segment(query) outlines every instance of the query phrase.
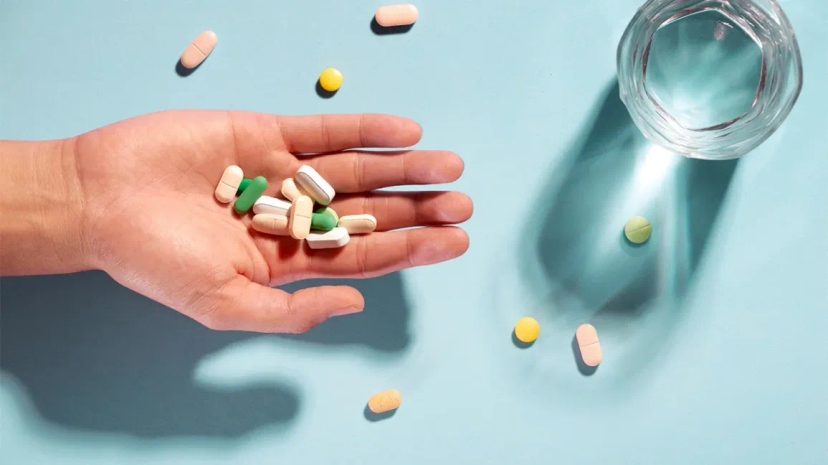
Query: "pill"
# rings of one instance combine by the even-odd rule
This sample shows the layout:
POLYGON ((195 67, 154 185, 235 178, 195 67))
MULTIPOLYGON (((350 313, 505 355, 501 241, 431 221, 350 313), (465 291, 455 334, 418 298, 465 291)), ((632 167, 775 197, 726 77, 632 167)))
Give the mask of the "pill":
POLYGON ((377 224, 377 220, 372 215, 364 214, 357 215, 349 215, 343 216, 339 219, 338 226, 343 227, 351 234, 365 234, 373 232, 376 228, 377 224))
POLYGON ((310 197, 302 195, 297 198, 291 207, 289 225, 290 235, 295 239, 301 240, 306 238, 310 231, 313 202, 310 197))
POLYGON ((194 68, 201 64, 213 50, 217 42, 217 36, 213 31, 207 30, 199 34, 184 50, 180 58, 180 62, 184 67, 189 69, 194 68))
POLYGON ((376 10, 375 17, 376 21, 380 26, 385 27, 405 26, 413 24, 418 18, 418 10, 414 5, 408 4, 400 4, 396 5, 388 5, 380 7, 376 10))
POLYGON ((371 411, 375 413, 382 413, 396 409, 401 405, 401 394, 398 390, 392 389, 377 393, 371 396, 368 401, 368 406, 371 411))
POLYGON ((249 178, 243 178, 240 184, 236 193, 236 195, 240 195, 249 185, 252 180, 249 178))
POLYGON ((331 208, 327 206, 321 206, 314 211, 314 213, 321 213, 330 214, 335 220, 338 225, 339 219, 339 217, 337 213, 331 208))
POLYGON ((650 223, 646 218, 639 216, 634 216, 625 223, 624 232, 628 240, 636 244, 639 244, 647 241, 651 235, 652 227, 650 223))
POLYGON ((255 214, 274 214, 287 217, 291 206, 291 203, 284 200, 268 196, 261 196, 254 204, 252 208, 255 214))
POLYGON ((599 341, 596 329, 591 324, 583 324, 576 329, 576 338, 578 346, 580 350, 583 361, 587 366, 594 367, 598 365, 602 362, 602 350, 599 341))
POLYGON ((342 247, 348 243, 350 239, 348 232, 343 228, 338 227, 326 232, 310 232, 307 237, 306 240, 311 249, 326 249, 342 247))
POLYGON ((319 77, 319 83, 322 88, 326 91, 330 92, 334 92, 338 90, 341 86, 343 79, 343 77, 340 71, 334 68, 327 68, 323 70, 319 77))
POLYGON ((294 177, 297 184, 306 191, 308 195, 321 205, 327 206, 334 199, 335 192, 331 185, 315 170, 311 167, 307 165, 303 165, 297 171, 294 177))
POLYGON ((252 226, 254 230, 268 234, 288 236, 289 235, 288 226, 289 221, 287 216, 277 214, 265 213, 257 214, 252 218, 252 226))
POLYGON ((308 195, 305 191, 298 186, 296 184, 292 178, 288 178, 283 181, 281 188, 281 192, 283 196, 292 202, 298 198, 303 195, 308 195))
POLYGON ((311 218, 311 229, 318 231, 330 231, 334 229, 337 225, 336 219, 330 214, 325 212, 319 213, 313 212, 311 218))
POLYGON ((243 178, 243 172, 241 168, 235 165, 231 165, 225 169, 215 190, 215 196, 218 201, 222 203, 229 203, 235 196, 238 188, 243 178))
POLYGON ((540 329, 540 325, 534 318, 528 317, 520 318, 515 325, 514 330, 515 335, 521 342, 528 343, 535 341, 539 335, 540 329))
POLYGON ((236 200, 234 204, 234 210, 239 214, 243 214, 250 210, 250 209, 267 188, 268 184, 266 179, 262 176, 258 176, 252 180, 251 183, 245 190, 236 200))

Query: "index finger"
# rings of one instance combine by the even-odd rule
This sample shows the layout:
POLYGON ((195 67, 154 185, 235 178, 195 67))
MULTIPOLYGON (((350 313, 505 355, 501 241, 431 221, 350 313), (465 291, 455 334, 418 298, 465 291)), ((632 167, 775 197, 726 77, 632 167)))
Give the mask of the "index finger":
POLYGON ((318 115, 279 117, 278 121, 281 134, 288 150, 293 153, 315 153, 332 152, 357 148, 401 148, 416 144, 422 136, 422 130, 419 124, 412 120, 396 116, 380 114, 353 114, 349 115, 318 115))

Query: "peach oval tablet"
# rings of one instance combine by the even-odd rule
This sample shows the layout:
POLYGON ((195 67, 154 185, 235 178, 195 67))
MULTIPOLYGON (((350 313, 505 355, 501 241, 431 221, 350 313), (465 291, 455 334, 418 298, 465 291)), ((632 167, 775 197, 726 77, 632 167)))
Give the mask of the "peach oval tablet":
POLYGON ((594 367, 598 365, 602 362, 602 351, 596 329, 591 324, 583 324, 576 329, 576 338, 581 354, 583 361, 587 366, 594 367))
POLYGON ((304 195, 297 198, 291 208, 291 214, 289 218, 289 231, 292 238, 299 240, 304 240, 310 232, 312 210, 313 206, 313 202, 310 197, 304 195))
POLYGON ((180 58, 180 62, 184 67, 189 69, 194 68, 201 64, 213 50, 217 43, 217 36, 213 31, 207 30, 199 34, 184 50, 180 58))
POLYGON ((375 413, 382 413, 396 409, 401 405, 401 394, 398 390, 392 389, 373 394, 369 399, 368 406, 371 411, 375 413))
POLYGON ((276 235, 286 236, 290 234, 289 229, 288 231, 289 220, 287 216, 269 213, 255 214, 252 220, 252 228, 257 231, 262 233, 276 235))
POLYGON ((405 26, 410 25, 417 21, 418 17, 418 10, 413 4, 400 4, 396 5, 388 5, 380 7, 376 10, 375 17, 377 24, 383 27, 388 27, 405 26))
POLYGON ((238 188, 243 178, 243 172, 241 168, 235 165, 231 165, 225 169, 215 190, 215 196, 218 201, 222 203, 228 203, 235 198, 238 188))

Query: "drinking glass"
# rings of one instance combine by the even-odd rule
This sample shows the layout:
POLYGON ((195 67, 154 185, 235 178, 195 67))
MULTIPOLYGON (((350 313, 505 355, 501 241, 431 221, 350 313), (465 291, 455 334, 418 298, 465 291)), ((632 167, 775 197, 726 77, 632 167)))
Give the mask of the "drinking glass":
POLYGON ((740 157, 758 146, 777 130, 789 114, 799 95, 802 84, 802 66, 800 52, 792 26, 776 0, 648 0, 638 11, 629 24, 617 48, 617 62, 620 97, 640 131, 653 143, 692 158, 720 160, 740 157))

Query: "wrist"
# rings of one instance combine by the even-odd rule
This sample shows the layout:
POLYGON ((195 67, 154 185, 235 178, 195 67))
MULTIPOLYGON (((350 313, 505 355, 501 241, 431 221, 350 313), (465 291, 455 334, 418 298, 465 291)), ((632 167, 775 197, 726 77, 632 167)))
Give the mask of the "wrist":
POLYGON ((27 275, 67 273, 88 270, 96 267, 91 245, 85 230, 85 201, 78 174, 74 148, 75 138, 59 140, 29 142, 17 141, 0 141, 0 220, 0 275, 27 275))

